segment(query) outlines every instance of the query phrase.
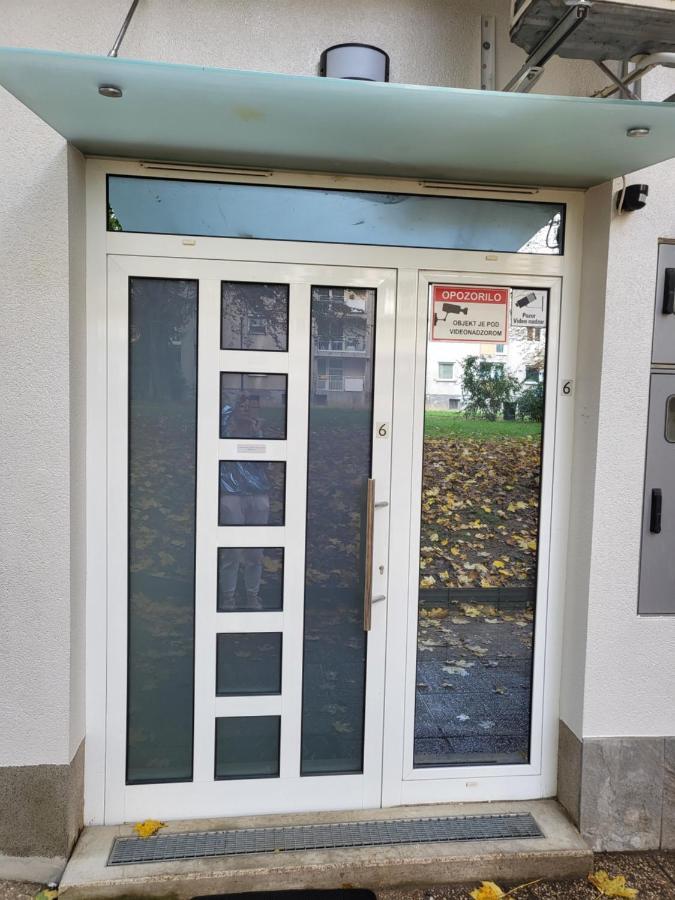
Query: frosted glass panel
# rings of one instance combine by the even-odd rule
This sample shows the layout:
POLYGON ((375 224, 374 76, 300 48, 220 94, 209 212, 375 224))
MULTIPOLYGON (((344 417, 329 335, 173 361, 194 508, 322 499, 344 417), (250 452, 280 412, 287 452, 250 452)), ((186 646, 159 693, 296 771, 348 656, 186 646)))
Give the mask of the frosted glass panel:
POLYGON ((196 433, 197 343, 197 281, 143 278, 131 278, 129 302, 129 454, 128 697, 127 783, 135 783, 191 780, 192 771, 193 701, 196 433))
POLYGON ((244 716, 242 717, 225 717, 216 719, 215 772, 215 779, 231 779, 275 777, 279 775, 280 731, 280 716, 244 716))
POLYGON ((545 203, 273 186, 109 176, 109 230, 320 242, 553 254, 562 253, 564 205, 545 203))
POLYGON ((313 286, 311 300, 311 336, 306 558, 301 772, 304 776, 362 771, 367 638, 363 626, 363 553, 362 508, 366 483, 371 471, 376 290, 313 286), (359 348, 346 353, 338 348, 345 343, 359 348))
POLYGON ((218 549, 218 595, 217 608, 219 612, 244 611, 277 611, 282 609, 283 597, 284 548, 232 547, 223 547, 218 549))
POLYGON ((281 677, 282 637, 281 633, 222 633, 217 636, 216 691, 217 696, 260 695, 272 695, 281 693, 281 677))
POLYGON ((219 525, 283 525, 285 517, 285 463, 236 460, 226 460, 219 463, 219 525))

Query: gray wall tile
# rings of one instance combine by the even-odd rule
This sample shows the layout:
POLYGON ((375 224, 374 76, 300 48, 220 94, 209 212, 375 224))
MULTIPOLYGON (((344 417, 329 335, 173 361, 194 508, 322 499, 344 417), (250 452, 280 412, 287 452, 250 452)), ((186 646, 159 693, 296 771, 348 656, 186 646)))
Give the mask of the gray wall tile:
POLYGON ((576 735, 561 719, 559 725, 557 797, 575 824, 579 824, 582 765, 582 743, 576 735))
POLYGON ((664 738, 611 738, 607 739, 589 739, 584 741, 582 760, 583 768, 580 813, 580 831, 594 850, 637 850, 656 849, 660 847, 664 776, 664 738))
POLYGON ((663 849, 675 850, 675 737, 666 737, 664 747, 664 776, 661 845, 663 849))
POLYGON ((0 810, 11 810, 11 815, 0 815, 0 855, 15 857, 67 858, 82 827, 83 817, 84 742, 82 742, 70 765, 43 765, 0 767, 0 810))

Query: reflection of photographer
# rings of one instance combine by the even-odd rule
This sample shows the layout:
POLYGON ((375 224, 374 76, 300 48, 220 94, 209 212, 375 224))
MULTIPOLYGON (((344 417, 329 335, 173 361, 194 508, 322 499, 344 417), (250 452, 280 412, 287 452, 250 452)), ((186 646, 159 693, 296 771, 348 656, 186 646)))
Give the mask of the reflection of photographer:
POLYGON ((229 402, 224 404, 221 411, 221 438, 262 438, 263 434, 262 421, 253 413, 253 406, 250 395, 245 392, 240 392, 233 407, 229 402))
MULTIPOLYGON (((224 525, 264 525, 268 523, 270 510, 270 486, 265 463, 246 461, 221 461, 220 470, 220 495, 219 524, 224 525)), ((220 568, 221 601, 226 608, 243 608, 235 599, 240 565, 243 569, 246 598, 245 609, 262 609, 259 594, 262 572, 262 548, 228 548, 223 553, 220 568)), ((253 415, 249 395, 242 392, 234 406, 227 404, 221 409, 221 436, 226 437, 242 435, 257 437, 262 435, 261 422, 253 415)))

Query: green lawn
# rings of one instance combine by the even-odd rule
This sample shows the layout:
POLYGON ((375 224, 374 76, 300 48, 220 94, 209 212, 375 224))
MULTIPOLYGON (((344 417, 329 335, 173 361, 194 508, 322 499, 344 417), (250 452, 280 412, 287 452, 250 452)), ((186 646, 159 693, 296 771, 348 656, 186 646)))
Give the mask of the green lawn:
POLYGON ((427 410, 425 414, 425 437, 432 438, 440 438, 452 435, 479 436, 488 438, 497 437, 538 438, 541 433, 541 423, 518 421, 506 421, 502 420, 490 421, 482 419, 467 418, 462 412, 427 410))

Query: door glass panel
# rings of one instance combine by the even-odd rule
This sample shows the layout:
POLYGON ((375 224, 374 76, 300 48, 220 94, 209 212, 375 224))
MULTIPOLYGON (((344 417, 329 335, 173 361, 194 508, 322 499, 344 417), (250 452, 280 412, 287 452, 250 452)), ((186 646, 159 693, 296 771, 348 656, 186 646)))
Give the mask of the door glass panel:
POLYGON ((220 438, 286 439, 286 418, 287 376, 282 374, 254 374, 223 372, 221 376, 220 395, 220 438))
POLYGON ((228 350, 249 350, 286 351, 288 346, 288 304, 289 292, 288 285, 226 281, 221 283, 221 348, 228 350))
POLYGON ((529 759, 531 694, 545 376, 548 292, 538 289, 470 288, 470 293, 437 293, 431 286, 425 402, 414 755, 414 766, 433 766, 526 763, 529 759), (453 382, 439 378, 439 362, 453 364, 453 382))
POLYGON ((373 409, 375 290, 313 286, 311 294, 311 334, 307 514, 301 771, 303 775, 362 772, 365 683, 366 635, 363 629, 363 561, 360 557, 362 505, 366 480, 371 474, 372 415, 373 409))
POLYGON ((219 612, 244 611, 281 611, 283 603, 284 548, 228 548, 218 548, 218 595, 217 608, 219 612))
POLYGON ((219 503, 219 525, 283 525, 285 510, 285 462, 273 462, 226 460, 219 463, 220 496, 219 503))
POLYGON ((279 773, 280 716, 244 716, 216 718, 215 779, 232 779, 278 777, 279 773))
POLYGON ((281 690, 281 671, 282 637, 281 633, 225 633, 217 635, 216 693, 219 696, 238 695, 260 695, 279 694, 281 690))
POLYGON ((192 780, 193 700, 196 448, 197 320, 198 282, 184 280, 131 278, 129 298, 129 360, 128 693, 127 776, 128 784, 192 780))

